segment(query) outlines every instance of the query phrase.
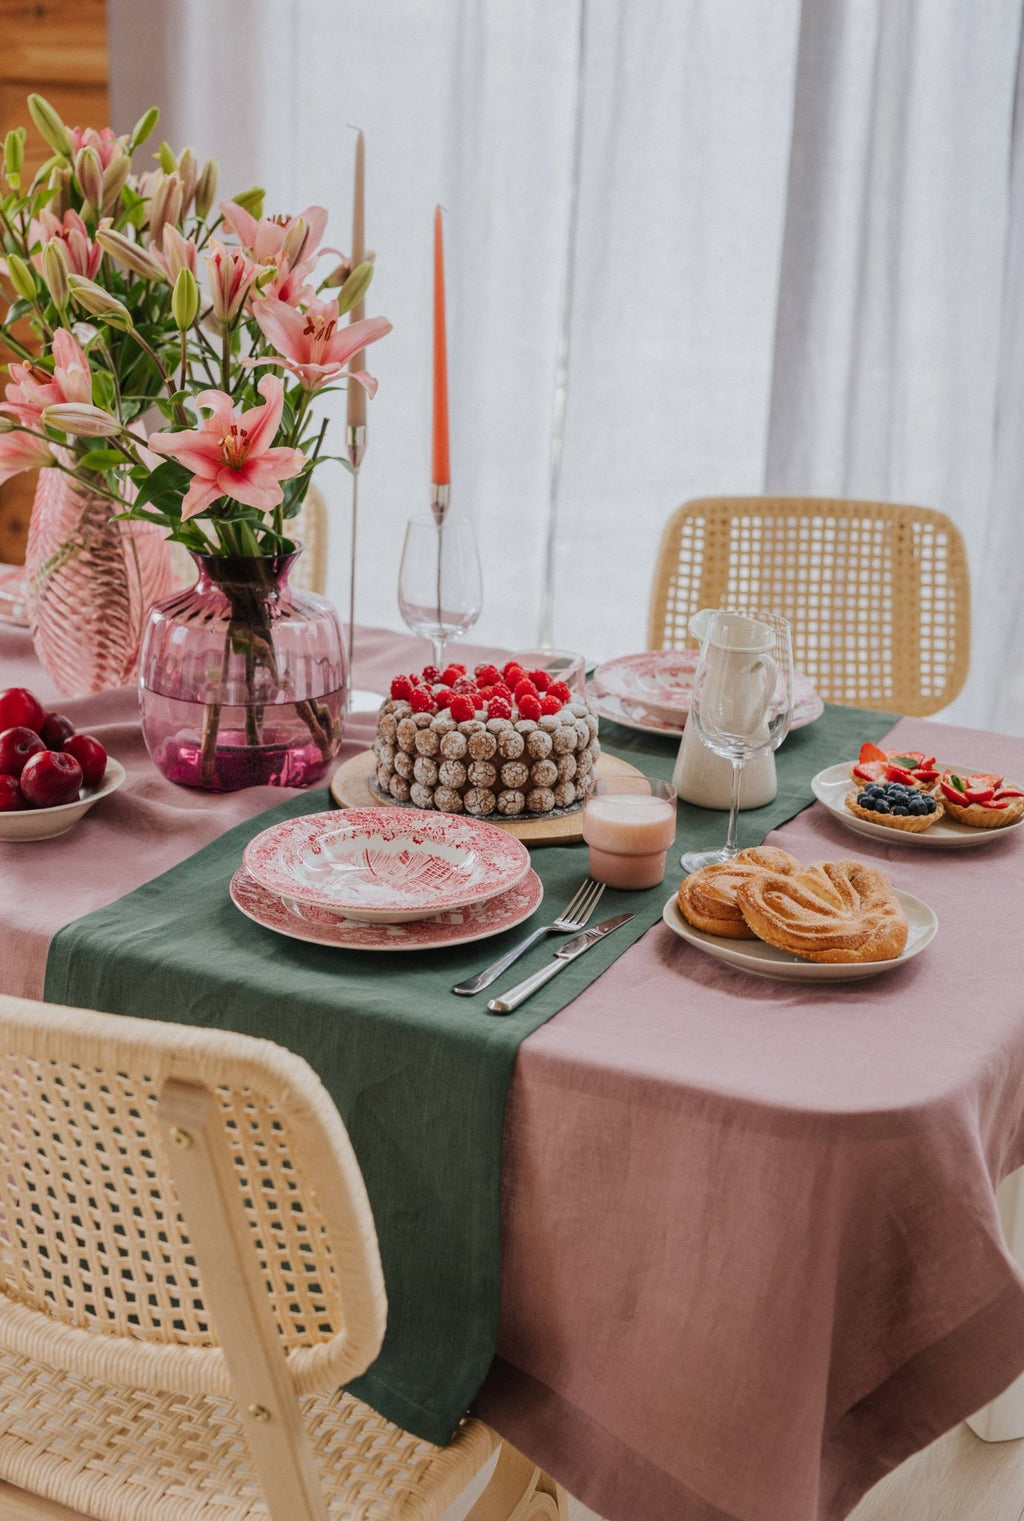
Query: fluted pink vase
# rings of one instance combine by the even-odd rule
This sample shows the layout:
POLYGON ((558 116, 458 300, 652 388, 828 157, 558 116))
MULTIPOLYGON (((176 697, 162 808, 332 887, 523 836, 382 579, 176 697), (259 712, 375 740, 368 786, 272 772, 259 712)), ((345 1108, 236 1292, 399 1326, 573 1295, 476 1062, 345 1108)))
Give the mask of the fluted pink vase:
POLYGON ((26 556, 28 619, 36 654, 48 676, 64 696, 78 696, 130 683, 137 674, 142 637, 149 608, 172 590, 175 580, 167 546, 159 527, 145 522, 115 521, 116 505, 81 480, 50 468, 41 470, 30 519, 26 556))

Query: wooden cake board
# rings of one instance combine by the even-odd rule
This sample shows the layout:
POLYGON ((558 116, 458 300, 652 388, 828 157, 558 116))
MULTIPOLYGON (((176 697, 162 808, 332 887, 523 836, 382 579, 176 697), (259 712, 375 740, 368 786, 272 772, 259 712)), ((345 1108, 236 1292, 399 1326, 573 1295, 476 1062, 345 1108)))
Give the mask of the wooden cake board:
MULTIPOLYGON (((505 820, 497 815, 489 815, 485 822, 497 824, 528 844, 566 844, 582 840, 583 812, 581 808, 572 813, 517 820, 505 820)), ((380 799, 370 789, 369 782, 375 768, 375 761, 372 751, 368 750, 353 757, 338 768, 330 784, 331 796, 339 807, 365 807, 402 806, 380 799)), ((596 775, 602 778, 641 774, 635 766, 603 752, 596 762, 596 775)))

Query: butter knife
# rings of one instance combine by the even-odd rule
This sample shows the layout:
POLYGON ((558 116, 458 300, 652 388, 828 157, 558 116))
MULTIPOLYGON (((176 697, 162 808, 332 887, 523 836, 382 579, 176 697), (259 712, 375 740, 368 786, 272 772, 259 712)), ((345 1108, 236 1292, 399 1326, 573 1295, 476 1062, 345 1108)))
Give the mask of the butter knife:
POLYGON ((584 953, 607 935, 634 917, 633 913, 625 913, 606 920, 574 937, 557 950, 551 963, 487 1003, 487 1009, 494 1014, 507 1014, 512 1012, 570 962, 584 953))

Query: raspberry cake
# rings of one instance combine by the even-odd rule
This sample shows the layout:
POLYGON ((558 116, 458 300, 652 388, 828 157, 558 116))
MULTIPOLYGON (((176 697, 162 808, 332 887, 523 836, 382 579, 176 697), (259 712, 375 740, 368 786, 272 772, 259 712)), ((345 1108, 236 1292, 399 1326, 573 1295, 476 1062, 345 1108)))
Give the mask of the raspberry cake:
POLYGON ((397 803, 483 817, 533 817, 582 806, 584 790, 599 755, 598 720, 590 705, 544 671, 528 671, 511 661, 501 669, 492 664, 477 665, 471 677, 462 665, 451 664, 442 671, 427 665, 419 675, 398 675, 378 713, 371 790, 397 803))

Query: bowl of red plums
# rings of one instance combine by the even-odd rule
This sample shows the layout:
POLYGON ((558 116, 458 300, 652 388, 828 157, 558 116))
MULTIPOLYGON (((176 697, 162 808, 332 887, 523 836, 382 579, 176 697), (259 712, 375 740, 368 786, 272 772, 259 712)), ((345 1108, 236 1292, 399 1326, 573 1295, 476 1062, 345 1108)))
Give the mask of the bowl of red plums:
POLYGON ((119 762, 109 757, 100 741, 87 733, 78 733, 70 720, 60 713, 47 711, 42 702, 27 688, 10 688, 0 691, 0 841, 20 842, 52 838, 67 832, 97 802, 124 783, 126 772, 119 762))

